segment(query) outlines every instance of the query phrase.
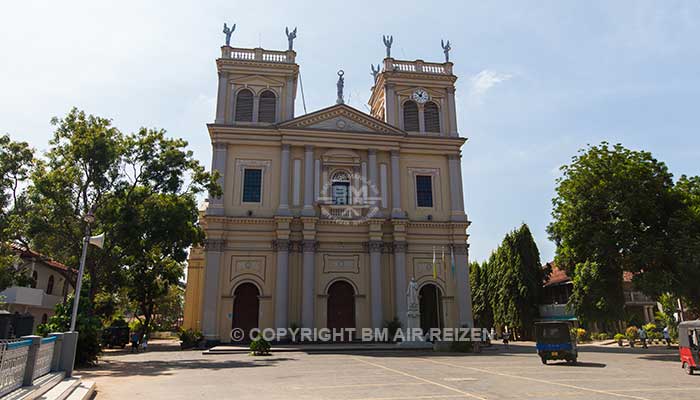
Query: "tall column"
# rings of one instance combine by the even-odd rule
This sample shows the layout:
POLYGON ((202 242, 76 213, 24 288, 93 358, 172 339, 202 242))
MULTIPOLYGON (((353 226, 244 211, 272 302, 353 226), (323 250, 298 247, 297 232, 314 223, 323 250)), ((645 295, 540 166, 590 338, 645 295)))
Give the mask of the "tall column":
POLYGON ((419 132, 424 133, 425 131, 425 127, 424 110, 424 106, 419 104, 418 111, 418 112, 419 132))
POLYGON ((403 212, 401 208, 401 200, 400 167, 399 150, 395 150, 391 152, 391 176, 392 198, 392 218, 405 218, 405 214, 403 212))
POLYGON ((277 213, 279 215, 290 215, 289 204, 289 192, 290 176, 289 172, 290 166, 290 145, 284 143, 281 150, 280 179, 280 198, 279 207, 277 213))
POLYGON ((288 289, 289 273, 289 241, 285 239, 281 239, 273 242, 273 248, 277 254, 276 282, 275 301, 275 328, 288 328, 288 303, 289 293, 288 289))
POLYGON ((461 175, 461 161, 459 155, 448 155, 449 161, 448 161, 450 185, 451 221, 463 221, 467 219, 464 211, 464 206, 461 175))
POLYGON ((294 89, 294 78, 290 76, 287 80, 286 91, 286 116, 285 120, 290 120, 294 118, 294 102, 295 96, 294 89))
POLYGON ((315 211, 313 207, 314 195, 314 157, 314 151, 313 146, 309 145, 305 145, 304 172, 304 206, 302 212, 302 216, 311 216, 315 215, 315 211))
POLYGON ((217 99, 216 113, 215 124, 221 124, 225 123, 225 116, 226 102, 227 92, 228 72, 219 72, 219 77, 217 99))
POLYGON ((459 327, 467 326, 473 329, 473 318, 472 307, 471 288, 469 280, 469 270, 467 249, 467 245, 463 243, 453 244, 454 248, 456 268, 457 299, 459 314, 459 327))
POLYGON ((377 207, 376 211, 373 216, 373 217, 377 218, 381 217, 381 210, 379 210, 379 206, 378 202, 380 199, 380 192, 379 194, 380 183, 378 177, 378 169, 377 158, 375 149, 368 149, 369 173, 369 180, 368 196, 370 199, 369 203, 371 208, 377 207))
POLYGON ((303 260, 302 283, 302 327, 307 328, 314 328, 314 309, 315 287, 315 259, 316 241, 312 240, 303 240, 303 260))
POLYGON ((381 252, 383 244, 381 241, 375 240, 371 240, 368 244, 370 256, 370 283, 371 319, 373 328, 383 328, 382 299, 381 270, 381 252))
POLYGON ((253 99, 253 111, 252 122, 259 122, 258 118, 259 116, 259 101, 260 97, 256 94, 253 99))
POLYGON ((207 341, 219 341, 218 328, 218 303, 221 296, 219 284, 220 280, 220 264, 225 242, 223 239, 206 239, 204 248, 205 256, 204 284, 203 291, 202 314, 202 331, 204 336, 207 341))
POLYGON ((385 109, 385 118, 387 123, 393 126, 398 126, 396 119, 396 99, 395 92, 393 84, 386 84, 385 109))
POLYGON ((407 328, 407 314, 406 291, 407 287, 406 270, 406 256, 407 244, 404 242, 394 242, 394 267, 395 289, 395 299, 396 315, 401 323, 403 328, 407 328))
POLYGON ((447 88, 447 93, 448 111, 450 119, 449 136, 456 137, 458 136, 457 125, 456 111, 455 94, 454 88, 447 88))
POLYGON ((219 175, 217 182, 222 189, 222 196, 214 197, 209 198, 208 206, 206 212, 207 215, 224 215, 224 206, 223 202, 226 191, 225 183, 226 181, 225 177, 228 145, 225 143, 213 143, 212 166, 212 171, 218 171, 219 175))

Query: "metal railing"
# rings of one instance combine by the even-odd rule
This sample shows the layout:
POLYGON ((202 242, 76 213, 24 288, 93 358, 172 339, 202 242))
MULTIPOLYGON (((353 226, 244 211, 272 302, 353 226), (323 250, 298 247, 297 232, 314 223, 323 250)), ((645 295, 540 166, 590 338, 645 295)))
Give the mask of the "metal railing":
POLYGON ((29 351, 32 341, 30 340, 14 340, 10 341, 2 341, 0 344, 0 397, 8 393, 21 387, 23 384, 29 351))

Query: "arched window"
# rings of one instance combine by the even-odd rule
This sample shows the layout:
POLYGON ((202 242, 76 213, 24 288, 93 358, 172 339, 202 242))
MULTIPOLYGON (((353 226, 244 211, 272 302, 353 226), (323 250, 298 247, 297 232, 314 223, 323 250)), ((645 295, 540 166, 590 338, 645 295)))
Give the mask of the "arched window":
POLYGON ((331 190, 332 200, 334 205, 345 205, 350 204, 350 178, 349 174, 345 171, 339 171, 334 173, 331 180, 331 190))
POLYGON ((404 131, 419 131, 419 121, 418 108, 417 104, 413 101, 408 101, 403 104, 403 113, 404 131))
POLYGON ((32 272, 32 276, 30 284, 31 289, 32 288, 36 288, 38 280, 38 274, 36 270, 32 272))
POLYGON ((438 107, 434 102, 427 102, 424 107, 424 114, 425 132, 440 132, 440 115, 438 107))
POLYGON ((260 96, 259 101, 258 122, 263 122, 274 123, 276 120, 276 97, 274 93, 269 90, 265 90, 260 96))
POLYGON ((54 279, 53 275, 51 275, 48 280, 46 291, 46 294, 51 295, 53 291, 54 283, 54 279))
POLYGON ((249 89, 244 89, 239 91, 236 97, 235 114, 235 121, 246 122, 253 122, 253 94, 249 89))

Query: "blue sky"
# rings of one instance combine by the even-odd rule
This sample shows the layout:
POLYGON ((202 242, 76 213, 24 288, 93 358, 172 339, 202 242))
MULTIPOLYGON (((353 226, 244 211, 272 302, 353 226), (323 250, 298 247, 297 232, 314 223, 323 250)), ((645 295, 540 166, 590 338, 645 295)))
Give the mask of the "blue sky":
MULTIPOLYGON (((235 46, 285 49, 284 25, 298 27, 297 49, 309 112, 335 103, 337 70, 343 68, 350 105, 364 111, 372 80, 369 67, 384 57, 381 34, 393 34, 395 58, 441 61, 440 39, 450 39, 455 67, 460 134, 469 139, 463 150, 463 174, 467 212, 473 223, 470 228, 471 258, 484 261, 506 233, 524 221, 532 228, 544 262, 553 258, 554 246, 546 236, 558 169, 581 147, 604 140, 650 151, 676 174, 700 175, 700 137, 698 130, 700 83, 700 1, 441 1, 282 1, 23 1, 0 3, 0 131, 29 142, 40 151, 46 150, 51 132, 50 117, 63 115, 73 106, 110 119, 126 133, 142 126, 160 127, 189 141, 198 158, 208 166, 211 154, 205 123, 213 121, 216 86, 215 59, 223 42, 222 22, 238 24, 231 43, 235 46)), ((303 112, 298 95, 297 114, 303 112)))

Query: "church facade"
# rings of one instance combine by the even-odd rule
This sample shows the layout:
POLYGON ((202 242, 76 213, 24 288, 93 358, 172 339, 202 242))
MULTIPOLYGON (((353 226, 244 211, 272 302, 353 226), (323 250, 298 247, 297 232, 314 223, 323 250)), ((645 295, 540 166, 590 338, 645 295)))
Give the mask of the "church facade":
POLYGON ((473 327, 468 265, 468 220, 464 210, 460 149, 466 140, 458 135, 454 92, 456 79, 452 72, 453 64, 447 61, 439 63, 397 60, 390 56, 391 41, 387 42, 387 56, 376 72, 369 99, 370 115, 343 103, 343 76, 339 71, 337 104, 300 116, 294 115, 299 72, 291 37, 288 51, 223 47, 217 65, 219 79, 215 122, 207 125, 213 148, 212 169, 219 172, 223 196, 210 199, 200 219, 207 236, 204 247, 192 249, 188 265, 184 328, 200 329, 208 341, 231 342, 231 329, 307 327, 312 328, 380 328, 396 318, 406 327, 406 288, 413 277, 419 286, 421 327, 473 327))

